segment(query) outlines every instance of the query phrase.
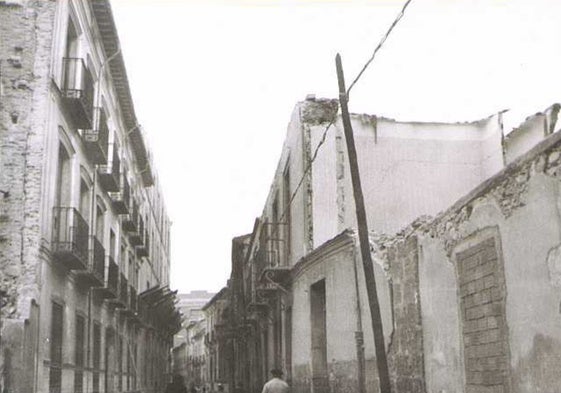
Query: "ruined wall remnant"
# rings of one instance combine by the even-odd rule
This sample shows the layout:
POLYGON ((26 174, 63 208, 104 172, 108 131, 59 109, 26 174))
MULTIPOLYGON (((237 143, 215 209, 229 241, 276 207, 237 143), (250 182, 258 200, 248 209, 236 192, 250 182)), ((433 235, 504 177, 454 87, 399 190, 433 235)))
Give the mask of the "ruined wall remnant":
POLYGON ((388 360, 390 368, 390 374, 395 391, 425 393, 423 341, 420 298, 419 293, 419 248, 415 230, 428 222, 429 217, 421 217, 411 225, 394 236, 371 234, 371 248, 374 253, 374 259, 383 265, 388 274, 391 290, 391 303, 393 319, 393 331, 390 342, 386 343, 388 347, 388 360))
POLYGON ((29 315, 30 300, 38 296, 38 283, 37 270, 39 255, 40 234, 39 219, 46 115, 49 90, 49 71, 52 33, 56 3, 51 1, 0 2, 0 34, 2 41, 0 48, 2 99, 0 103, 0 189, 9 193, 4 195, 1 205, 0 220, 0 284, 7 294, 6 307, 2 308, 2 318, 25 318, 29 315))
POLYGON ((301 110, 301 121, 309 125, 316 125, 327 124, 335 120, 337 115, 339 103, 337 99, 321 99, 307 100, 301 110))

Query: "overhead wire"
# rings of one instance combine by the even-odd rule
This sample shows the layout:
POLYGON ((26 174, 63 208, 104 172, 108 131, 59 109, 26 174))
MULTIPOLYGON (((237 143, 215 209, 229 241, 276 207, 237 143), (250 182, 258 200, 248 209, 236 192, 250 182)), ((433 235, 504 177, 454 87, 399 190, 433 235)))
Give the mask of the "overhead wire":
MULTIPOLYGON (((338 114, 338 110, 324 130, 320 141, 316 147, 312 156, 306 167, 283 212, 278 221, 281 222, 289 211, 292 203, 296 196, 308 173, 311 169, 312 165, 315 160, 322 145, 325 143, 327 134, 329 130, 335 123, 338 114)), ((408 7, 412 0, 407 0, 401 10, 392 23, 374 50, 371 56, 357 75, 347 90, 347 102, 349 98, 349 94, 351 90, 373 61, 377 53, 382 47, 395 27, 403 17, 406 9, 408 7)))
POLYGON ((401 11, 394 20, 390 27, 377 45, 368 61, 365 64, 361 70, 350 85, 347 91, 347 97, 353 87, 357 82, 363 74, 374 59, 377 53, 381 48, 393 30, 394 28, 404 15, 406 9, 412 0, 407 0, 403 7, 401 11))

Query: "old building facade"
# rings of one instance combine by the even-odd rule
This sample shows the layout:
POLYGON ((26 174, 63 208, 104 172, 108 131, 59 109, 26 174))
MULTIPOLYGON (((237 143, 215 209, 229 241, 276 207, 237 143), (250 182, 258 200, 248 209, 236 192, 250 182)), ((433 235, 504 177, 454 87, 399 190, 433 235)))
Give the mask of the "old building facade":
MULTIPOLYGON (((182 315, 182 324, 181 329, 174 335, 173 362, 173 372, 183 376, 184 380, 197 385, 201 385, 199 366, 196 371, 192 367, 202 361, 201 355, 196 341, 200 335, 198 334, 200 325, 206 320, 202 309, 206 304, 216 293, 210 292, 203 290, 195 290, 188 293, 178 294, 177 297, 178 301, 177 306, 182 315)), ((204 332, 201 339, 204 340, 204 332)))
POLYGON ((166 382, 173 335, 179 326, 179 316, 174 307, 174 293, 169 290, 169 221, 145 138, 136 118, 110 4, 105 0, 81 1, 24 1, 3 1, 0 6, 1 109, 0 114, 0 283, 2 292, 1 333, 2 388, 11 392, 159 392, 166 382))
POLYGON ((229 392, 229 383, 231 379, 229 366, 232 362, 232 350, 227 335, 227 331, 230 324, 230 312, 229 291, 228 287, 224 287, 204 305, 202 309, 204 313, 206 325, 205 344, 206 373, 205 378, 205 385, 212 391, 218 391, 218 386, 221 385, 225 392, 229 392))
MULTIPOLYGON (((559 105, 532 116, 505 137, 502 113, 472 123, 407 123, 368 115, 351 115, 356 142, 371 239, 374 267, 392 383, 397 391, 532 392, 535 385, 549 391, 561 381, 552 373, 558 354, 544 348, 560 338, 550 329, 558 315, 554 310, 557 267, 558 221, 554 206, 559 185, 555 177, 558 154, 552 146, 559 137, 555 132, 559 105), (527 229, 546 221, 549 235, 530 235, 527 229), (533 311, 528 311, 521 296, 528 290, 534 291, 531 297, 533 311), (537 270, 531 274, 521 260, 534 261, 537 270), (531 171, 550 174, 547 180, 539 173, 531 187, 531 171), (531 280, 521 289, 519 283, 526 273, 531 280), (531 319, 537 321, 529 331, 522 328, 531 319)), ((252 392, 259 392, 271 368, 281 368, 295 392, 373 392, 378 391, 372 329, 362 264, 355 227, 354 204, 345 145, 336 101, 310 99, 295 108, 275 177, 261 217, 256 220, 252 233, 233 240, 230 307, 232 314, 228 336, 233 349, 232 379, 252 392), (335 124, 324 132, 331 120, 335 124)))

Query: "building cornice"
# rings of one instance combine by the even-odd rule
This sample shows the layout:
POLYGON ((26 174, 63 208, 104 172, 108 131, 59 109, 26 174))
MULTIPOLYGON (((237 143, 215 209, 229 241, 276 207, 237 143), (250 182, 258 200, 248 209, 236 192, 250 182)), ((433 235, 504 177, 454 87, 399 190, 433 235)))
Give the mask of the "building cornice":
POLYGON ((355 231, 351 229, 346 229, 338 235, 324 243, 299 260, 292 269, 291 275, 291 279, 293 282, 309 269, 317 263, 345 249, 355 245, 356 239, 355 231))
POLYGON ((106 58, 118 52, 114 59, 109 64, 111 76, 123 117, 124 124, 127 129, 126 132, 135 155, 135 161, 138 172, 139 172, 144 186, 150 186, 154 184, 154 177, 152 171, 149 152, 147 149, 144 135, 138 123, 134 107, 123 56, 120 50, 120 43, 112 11, 111 6, 108 0, 91 0, 91 5, 101 38, 106 58))

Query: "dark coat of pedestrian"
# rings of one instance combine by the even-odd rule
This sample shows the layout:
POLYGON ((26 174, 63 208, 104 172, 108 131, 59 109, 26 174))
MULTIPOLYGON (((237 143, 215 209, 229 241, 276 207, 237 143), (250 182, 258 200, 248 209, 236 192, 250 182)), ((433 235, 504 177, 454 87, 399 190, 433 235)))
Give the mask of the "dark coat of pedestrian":
POLYGON ((173 378, 171 383, 168 384, 166 388, 165 393, 188 393, 182 376, 178 374, 174 374, 173 378))

